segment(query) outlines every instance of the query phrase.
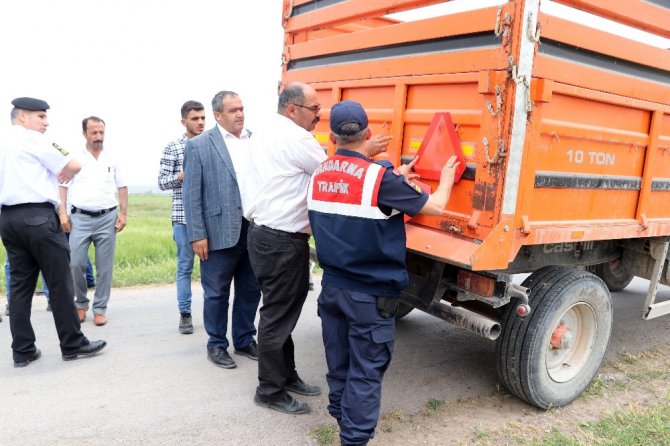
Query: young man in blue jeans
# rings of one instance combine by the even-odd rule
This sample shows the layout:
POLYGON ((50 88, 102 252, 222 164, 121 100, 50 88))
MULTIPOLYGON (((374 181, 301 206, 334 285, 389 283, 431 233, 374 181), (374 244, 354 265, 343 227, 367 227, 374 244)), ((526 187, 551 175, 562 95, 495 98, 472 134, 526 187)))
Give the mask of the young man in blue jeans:
POLYGON ((191 277, 194 264, 194 253, 188 239, 183 204, 182 186, 185 178, 183 170, 184 150, 187 140, 204 132, 205 118, 204 106, 200 102, 194 101, 187 101, 181 108, 181 122, 186 131, 181 137, 171 142, 164 148, 160 163, 160 170, 158 178, 158 185, 161 190, 172 190, 172 214, 173 236, 177 249, 177 270, 176 277, 178 306, 180 314, 179 332, 183 334, 189 334, 193 333, 191 310, 191 277))

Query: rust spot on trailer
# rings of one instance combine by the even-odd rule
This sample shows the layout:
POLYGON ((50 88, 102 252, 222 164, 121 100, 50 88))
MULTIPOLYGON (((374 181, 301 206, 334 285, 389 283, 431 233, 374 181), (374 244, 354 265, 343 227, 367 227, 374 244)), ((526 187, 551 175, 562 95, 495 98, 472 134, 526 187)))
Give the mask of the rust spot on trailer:
POLYGON ((476 182, 473 193, 473 208, 486 211, 492 211, 495 205, 496 191, 496 185, 492 183, 480 182, 476 182))

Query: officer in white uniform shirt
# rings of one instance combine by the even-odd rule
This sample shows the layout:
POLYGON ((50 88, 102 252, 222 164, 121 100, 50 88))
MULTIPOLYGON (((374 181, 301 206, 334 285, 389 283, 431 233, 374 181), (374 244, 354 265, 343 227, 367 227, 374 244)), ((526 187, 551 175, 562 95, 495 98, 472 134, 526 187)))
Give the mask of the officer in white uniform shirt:
POLYGON ((40 269, 50 290, 50 298, 53 316, 60 342, 61 353, 64 360, 71 360, 83 355, 93 355, 105 347, 106 341, 89 341, 82 333, 72 297, 74 293, 69 267, 69 246, 56 212, 59 202, 58 183, 70 180, 81 168, 80 163, 71 157, 67 151, 56 144, 50 143, 43 134, 48 126, 47 114, 48 104, 42 100, 24 97, 12 101, 11 117, 13 126, 0 143, 0 235, 8 255, 11 271, 10 329, 12 334, 12 348, 15 367, 24 367, 41 356, 41 351, 35 347, 35 335, 30 320, 32 299, 40 269))

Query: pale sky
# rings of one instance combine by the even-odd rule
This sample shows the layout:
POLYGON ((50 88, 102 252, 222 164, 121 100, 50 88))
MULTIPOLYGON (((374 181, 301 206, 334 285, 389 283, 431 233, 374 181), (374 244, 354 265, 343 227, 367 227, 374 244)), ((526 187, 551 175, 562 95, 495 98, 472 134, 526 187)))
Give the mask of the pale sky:
MULTIPOLYGON (((31 96, 46 100, 50 104, 48 136, 56 143, 73 151, 82 149, 81 119, 90 115, 99 116, 107 122, 105 148, 119 153, 126 161, 129 184, 155 186, 162 150, 166 143, 184 133, 180 121, 180 108, 184 101, 192 99, 202 102, 206 106, 207 129, 215 124, 211 111, 211 99, 218 90, 234 90, 240 95, 245 106, 247 127, 254 130, 276 111, 277 86, 280 79, 283 32, 281 25, 282 0, 29 0, 5 0, 0 3, 0 54, 2 70, 0 77, 0 133, 10 127, 11 100, 16 97, 31 96)), ((504 0, 461 0, 437 6, 429 16, 462 9, 462 5, 472 8, 504 3, 504 0)), ((595 21, 563 6, 544 1, 546 12, 592 25, 595 21)), ((669 45, 670 40, 662 39, 658 46, 669 45)))
POLYGON ((222 0, 65 0, 7 0, 0 2, 0 54, 2 69, 0 76, 0 133, 10 127, 11 100, 16 97, 31 96, 46 100, 52 108, 47 112, 50 124, 46 134, 56 142, 72 151, 82 149, 85 143, 81 130, 81 120, 92 114, 106 120, 105 149, 115 150, 125 159, 130 185, 155 185, 164 144, 184 133, 180 121, 180 107, 188 99, 201 101, 206 107, 207 129, 215 124, 211 110, 211 99, 218 90, 232 90, 240 94, 246 109, 246 125, 251 129, 268 115, 276 112, 277 84, 280 79, 283 32, 281 25, 281 0, 255 0, 238 1, 222 0))

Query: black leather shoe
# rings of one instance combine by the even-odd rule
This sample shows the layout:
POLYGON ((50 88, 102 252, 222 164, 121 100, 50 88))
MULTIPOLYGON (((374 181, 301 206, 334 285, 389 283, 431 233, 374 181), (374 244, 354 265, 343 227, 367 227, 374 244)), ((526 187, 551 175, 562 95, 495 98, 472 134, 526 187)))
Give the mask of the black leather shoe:
POLYGON ((93 355, 97 353, 103 349, 106 345, 106 341, 102 340, 96 341, 91 341, 87 344, 82 346, 77 349, 62 355, 63 360, 67 361, 76 359, 80 356, 88 356, 93 355))
POLYGON ((234 353, 243 356, 247 357, 253 360, 258 360, 258 349, 256 341, 252 339, 249 345, 245 347, 241 348, 235 348, 234 353))
POLYGON ((233 360, 228 353, 225 348, 221 347, 208 347, 208 359, 213 362, 216 366, 228 369, 235 368, 236 364, 233 360))
POLYGON ((298 377, 297 379, 290 382, 285 385, 285 390, 294 393, 301 395, 308 396, 317 396, 321 394, 321 390, 319 386, 312 385, 305 383, 302 379, 298 377))
POLYGON ((14 361, 14 367, 17 368, 22 368, 28 366, 30 362, 34 361, 40 358, 41 356, 41 351, 37 348, 34 353, 27 359, 23 361, 19 362, 14 361))
POLYGON ((192 323, 192 318, 191 314, 187 313, 182 313, 180 317, 179 330, 180 334, 192 334, 194 331, 192 323))
POLYGON ((310 407, 307 403, 301 402, 297 400, 289 394, 285 394, 282 398, 277 401, 271 401, 265 402, 257 395, 254 396, 254 404, 261 407, 266 407, 283 413, 296 415, 310 412, 310 407))

